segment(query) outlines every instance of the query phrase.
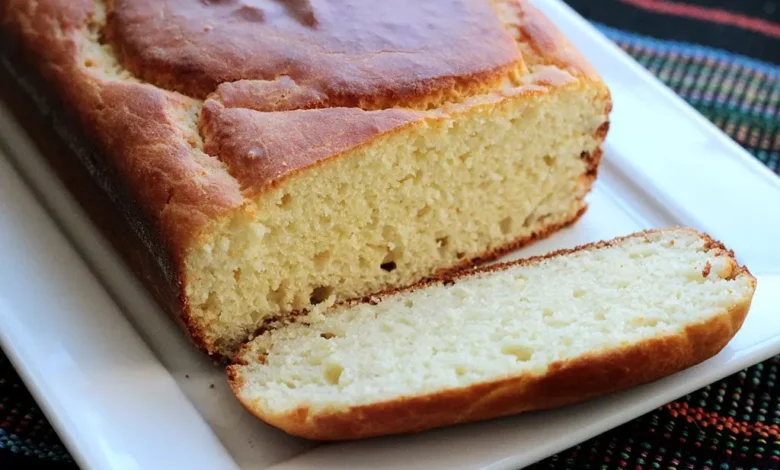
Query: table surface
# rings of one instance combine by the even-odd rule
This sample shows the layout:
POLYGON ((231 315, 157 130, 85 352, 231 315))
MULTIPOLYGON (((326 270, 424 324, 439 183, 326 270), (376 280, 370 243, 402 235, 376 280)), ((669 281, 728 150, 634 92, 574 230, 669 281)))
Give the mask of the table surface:
MULTIPOLYGON (((566 0, 581 14, 596 24, 602 31, 773 171, 780 174, 780 0, 566 0)), ((780 468, 780 383, 777 379, 780 361, 778 356, 679 399, 622 426, 536 464, 533 469, 684 469, 711 470, 780 468)), ((77 469, 72 459, 4 355, 0 351, 0 468, 27 468, 34 465, 50 468, 77 469)))

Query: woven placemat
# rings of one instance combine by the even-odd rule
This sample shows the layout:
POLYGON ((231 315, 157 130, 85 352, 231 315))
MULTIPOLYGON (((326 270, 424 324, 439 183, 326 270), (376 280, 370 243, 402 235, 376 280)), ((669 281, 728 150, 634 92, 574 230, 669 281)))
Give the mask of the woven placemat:
MULTIPOLYGON (((568 0, 570 4, 653 73, 776 173, 780 173, 780 6, 775 0, 568 0)), ((633 421, 534 465, 533 470, 584 469, 747 470, 780 468, 780 384, 777 380, 780 360, 778 356, 666 405, 633 421)), ((76 465, 4 355, 0 352, 0 469, 37 467, 75 469, 76 465)))

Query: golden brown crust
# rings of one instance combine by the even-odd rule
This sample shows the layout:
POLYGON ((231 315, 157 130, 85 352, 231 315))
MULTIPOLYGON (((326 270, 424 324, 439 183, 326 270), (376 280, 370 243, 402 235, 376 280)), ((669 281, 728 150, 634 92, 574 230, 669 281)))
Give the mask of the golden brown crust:
POLYGON ((283 75, 302 87, 315 91, 325 98, 330 107, 343 106, 375 109, 430 101, 432 95, 455 92, 469 94, 485 90, 486 83, 496 84, 523 60, 512 39, 484 0, 441 0, 434 2, 411 0, 382 1, 350 0, 322 2, 303 0, 267 2, 258 6, 236 1, 142 0, 116 0, 108 21, 107 38, 119 52, 125 66, 136 75, 149 82, 193 96, 203 98, 221 83, 242 80, 274 81, 283 75))
POLYGON ((88 140, 79 137, 80 130, 72 125, 75 119, 67 120, 71 115, 46 90, 46 84, 33 81, 33 74, 24 73, 21 59, 10 69, 0 66, 0 99, 28 135, 40 153, 94 223, 162 307, 190 333, 194 344, 205 352, 209 352, 197 326, 180 313, 185 311, 179 276, 158 233, 151 230, 153 226, 118 178, 110 173, 110 169, 100 166, 102 156, 99 151, 82 143, 88 140))
MULTIPOLYGON (((108 15, 109 28, 104 28, 98 6, 114 3, 91 0, 8 0, 0 3, 0 32, 6 36, 3 46, 18 47, 8 62, 21 73, 20 80, 38 83, 25 91, 57 105, 40 111, 67 125, 62 135, 111 201, 119 207, 127 227, 150 254, 152 263, 129 259, 134 268, 171 314, 184 324, 199 346, 213 353, 213 345, 205 344, 198 326, 190 318, 184 264, 186 254, 206 226, 252 204, 246 198, 270 184, 327 159, 357 145, 367 145, 380 134, 397 130, 426 116, 435 120, 459 112, 458 103, 430 111, 387 109, 373 113, 347 108, 332 108, 335 104, 369 108, 389 108, 400 104, 424 108, 437 103, 462 100, 464 96, 494 88, 516 70, 527 72, 515 44, 479 0, 446 0, 431 7, 452 6, 451 16, 436 16, 433 21, 457 38, 437 53, 420 55, 432 77, 412 73, 381 53, 377 70, 400 66, 396 74, 385 74, 389 82, 361 88, 357 82, 363 75, 342 75, 349 83, 326 89, 315 75, 276 74, 228 83, 217 71, 201 80, 203 70, 187 70, 182 55, 157 57, 137 43, 149 35, 137 14, 141 8, 171 7, 175 2, 116 2, 117 10, 108 15), (303 121, 290 113, 325 107, 316 114, 322 119, 306 120, 310 133, 321 138, 323 145, 313 149, 310 138, 297 139, 297 150, 286 141, 261 140, 276 158, 267 165, 244 159, 258 143, 247 146, 246 135, 232 134, 235 140, 225 139, 229 126, 267 129, 271 121, 297 127, 303 121), (102 40, 112 43, 130 69, 142 74, 149 60, 158 64, 147 69, 164 86, 169 86, 168 78, 199 97, 211 94, 201 114, 202 101, 143 82, 116 63, 118 70, 104 71, 84 50, 97 48, 111 57, 111 48, 100 49, 102 40), (344 135, 341 126, 346 122, 356 130, 354 135, 344 135), (469 54, 463 54, 462 41, 469 43, 469 54), (237 115, 245 116, 244 122, 229 119, 237 115), (407 75, 415 79, 405 82, 397 77, 407 75), (219 118, 210 113, 221 106, 219 118), (44 84, 31 77, 41 74, 44 84), (480 41, 472 41, 478 29, 480 41)), ((531 84, 490 94, 485 100, 496 102, 570 83, 574 76, 590 80, 590 73, 577 54, 560 52, 572 49, 553 26, 520 0, 515 7, 523 14, 521 51, 536 64, 561 65, 568 73, 541 71, 531 84)), ((427 2, 408 2, 408 8, 430 8, 427 2)), ((244 22, 253 13, 238 12, 244 22)), ((413 31, 421 31, 415 22, 413 31)))
MULTIPOLYGON (((693 366, 717 354, 739 330, 748 312, 753 293, 746 301, 704 322, 688 326, 680 333, 653 338, 634 345, 600 354, 591 354, 572 360, 553 363, 543 375, 527 374, 431 394, 354 407, 344 410, 314 412, 304 407, 282 414, 268 413, 245 399, 242 390, 245 380, 241 374, 239 362, 227 368, 229 384, 243 406, 264 421, 291 434, 309 439, 327 441, 358 439, 383 435, 413 433, 444 426, 477 421, 525 412, 569 405, 653 381, 693 366)), ((435 283, 449 283, 463 277, 507 269, 512 266, 525 265, 587 249, 600 248, 617 244, 627 238, 641 236, 657 231, 653 230, 605 241, 597 242, 536 257, 484 267, 476 271, 464 271, 436 279, 424 281, 411 287, 374 296, 363 300, 375 302, 380 298, 422 288, 435 283)), ((705 246, 734 260, 731 278, 743 275, 749 277, 754 292, 756 281, 744 267, 738 266, 732 252, 708 236, 700 234, 705 240, 705 246)))
POLYGON ((186 98, 145 84, 122 80, 100 79, 79 61, 80 49, 87 40, 87 33, 94 10, 94 2, 87 0, 57 0, 30 2, 12 0, 4 5, 0 11, 3 28, 20 40, 25 52, 32 51, 32 61, 42 72, 64 103, 81 122, 86 134, 108 155, 104 163, 117 172, 120 179, 127 182, 140 207, 157 223, 165 241, 173 245, 186 244, 198 227, 240 205, 243 201, 236 183, 215 159, 194 157, 191 141, 177 126, 175 111, 190 104, 186 98))
POLYGON ((226 108, 219 102, 209 99, 204 104, 201 119, 206 153, 219 157, 227 166, 230 172, 236 179, 247 197, 253 196, 273 183, 320 162, 338 157, 347 151, 371 141, 378 136, 400 128, 404 125, 422 118, 422 113, 410 110, 394 109, 367 111, 357 108, 331 108, 288 111, 269 113, 243 108, 226 108))
POLYGON ((503 18, 513 33, 522 52, 524 60, 527 66, 540 65, 553 65, 578 77, 584 77, 594 81, 601 81, 598 73, 584 57, 544 14, 529 2, 524 0, 509 0, 496 2, 504 7, 505 12, 503 18))

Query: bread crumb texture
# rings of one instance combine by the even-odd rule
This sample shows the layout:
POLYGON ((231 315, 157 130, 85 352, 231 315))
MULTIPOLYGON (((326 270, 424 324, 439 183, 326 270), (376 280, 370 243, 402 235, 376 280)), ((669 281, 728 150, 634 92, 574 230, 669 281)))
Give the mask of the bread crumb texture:
MULTIPOLYGON (((694 360, 673 357, 679 351, 664 349, 664 340, 741 309, 741 317, 728 321, 729 330, 718 334, 721 348, 738 329, 755 287, 755 281, 728 253, 692 231, 679 229, 632 236, 606 246, 591 247, 551 257, 512 264, 495 270, 466 275, 453 284, 441 283, 386 296, 374 304, 366 303, 337 308, 326 314, 301 318, 295 323, 266 333, 249 343, 238 357, 240 364, 231 367, 233 384, 241 401, 261 417, 278 417, 305 409, 304 416, 359 410, 361 406, 429 396, 433 404, 437 395, 487 384, 513 379, 542 377, 554 368, 577 359, 602 357, 632 349, 650 340, 659 340, 657 354, 637 372, 627 367, 622 374, 640 377, 642 370, 653 370, 659 362, 694 360)), ((474 400, 492 395, 488 386, 474 400)), ((359 411, 351 417, 360 422, 359 411)))
POLYGON ((591 181, 585 177, 587 162, 580 153, 596 151, 598 142, 591 132, 601 117, 590 105, 595 96, 571 88, 567 92, 539 94, 516 102, 490 103, 457 118, 432 118, 403 132, 392 133, 375 140, 372 145, 353 149, 349 154, 289 180, 255 198, 253 209, 220 223, 207 232, 206 243, 192 250, 187 259, 189 295, 194 315, 212 337, 235 344, 275 313, 305 309, 318 302, 358 297, 392 286, 410 284, 442 267, 447 267, 573 219, 581 209, 591 181))

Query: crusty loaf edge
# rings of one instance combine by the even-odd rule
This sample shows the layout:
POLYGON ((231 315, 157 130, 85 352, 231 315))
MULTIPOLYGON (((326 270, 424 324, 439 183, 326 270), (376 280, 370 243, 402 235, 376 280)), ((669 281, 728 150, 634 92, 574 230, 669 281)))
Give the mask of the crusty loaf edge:
MULTIPOLYGON (((338 410, 314 412, 304 406, 287 413, 274 414, 260 408, 242 396, 244 379, 240 371, 240 352, 236 357, 236 363, 227 368, 228 382, 239 402, 250 412, 265 422, 295 436, 322 441, 354 440, 385 435, 414 433, 437 428, 512 415, 527 411, 541 410, 578 403, 660 379, 703 362, 720 352, 741 328, 752 301, 752 292, 748 299, 722 314, 700 323, 687 326, 682 332, 646 340, 635 345, 601 354, 592 354, 572 360, 553 363, 543 375, 527 374, 445 391, 338 410)), ((605 242, 597 242, 526 259, 497 264, 478 269, 457 272, 420 282, 416 285, 366 298, 364 302, 376 302, 381 298, 436 284, 450 283, 460 278, 480 273, 499 271, 518 265, 524 265, 582 250, 610 246, 624 239, 656 231, 647 231, 605 242)), ((707 247, 735 261, 734 277, 748 275, 754 292, 757 281, 745 267, 738 264, 732 252, 708 236, 694 231, 704 239, 707 247)))
MULTIPOLYGON (((132 191, 111 165, 104 162, 100 151, 88 137, 88 131, 78 124, 78 119, 63 104, 61 99, 22 56, 22 51, 2 46, 0 53, 0 97, 18 123, 30 137, 50 167, 78 202, 81 207, 163 309, 182 327, 188 331, 196 347, 206 353, 199 332, 191 328, 182 312, 187 308, 184 293, 183 278, 153 222, 132 195, 132 191)), ((7 46, 13 41, 1 41, 8 37, 0 34, 0 41, 7 46)))

